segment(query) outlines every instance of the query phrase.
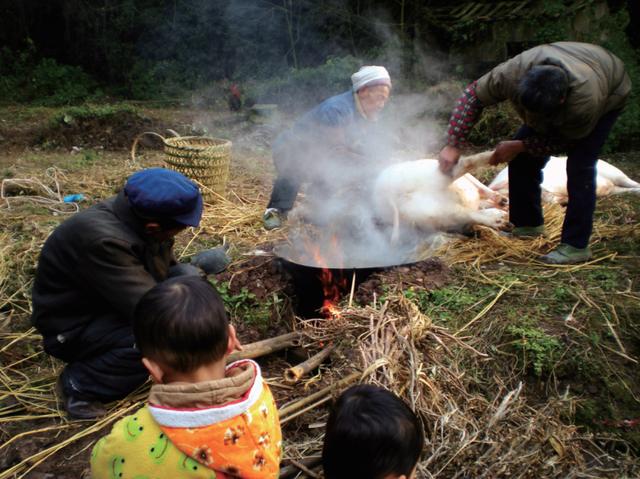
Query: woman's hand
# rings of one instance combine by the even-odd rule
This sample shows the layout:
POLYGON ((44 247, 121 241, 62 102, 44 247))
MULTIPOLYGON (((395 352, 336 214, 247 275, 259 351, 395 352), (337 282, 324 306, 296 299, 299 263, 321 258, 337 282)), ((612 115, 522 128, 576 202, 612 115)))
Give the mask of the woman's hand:
POLYGON ((454 146, 446 145, 440 152, 438 156, 439 167, 442 173, 449 174, 453 168, 457 163, 460 157, 460 150, 454 146))

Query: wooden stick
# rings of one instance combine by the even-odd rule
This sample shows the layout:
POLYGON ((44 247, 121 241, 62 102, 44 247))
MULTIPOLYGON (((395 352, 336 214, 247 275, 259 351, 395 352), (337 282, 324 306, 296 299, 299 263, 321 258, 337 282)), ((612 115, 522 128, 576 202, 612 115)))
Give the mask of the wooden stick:
POLYGON ((307 467, 303 464, 299 462, 292 459, 291 463, 309 476, 315 479, 319 479, 320 475, 319 474, 314 472, 307 467))
POLYGON ((281 468, 280 470, 279 479, 287 479, 302 470, 299 466, 302 465, 307 468, 311 469, 315 467, 321 463, 321 456, 310 456, 303 459, 299 461, 290 460, 290 464, 281 468))
POLYGON ((299 333, 293 332, 271 338, 244 345, 242 350, 232 353, 227 359, 227 363, 243 359, 252 359, 266 355, 290 347, 299 345, 300 337, 299 333))
POLYGON ((353 272, 351 286, 349 299, 348 306, 350 309, 352 306, 353 298, 355 289, 356 275, 355 269, 353 272))
POLYGON ((280 424, 283 425, 301 415, 318 407, 332 399, 332 395, 328 395, 315 402, 308 405, 307 406, 292 413, 283 419, 280 419, 280 424))
POLYGON ((297 382, 305 375, 319 366, 331 353, 335 348, 334 344, 329 344, 328 346, 298 365, 291 367, 285 370, 284 375, 285 382, 292 384, 297 382))
POLYGON ((286 416, 291 414, 309 404, 328 395, 332 392, 345 386, 357 380, 362 376, 362 372, 354 372, 346 377, 308 396, 280 408, 278 412, 281 419, 286 416))

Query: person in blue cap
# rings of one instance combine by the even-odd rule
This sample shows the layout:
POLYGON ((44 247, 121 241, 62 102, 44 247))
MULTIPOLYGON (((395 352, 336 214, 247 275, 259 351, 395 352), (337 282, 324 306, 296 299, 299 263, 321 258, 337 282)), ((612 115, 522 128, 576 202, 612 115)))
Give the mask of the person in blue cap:
POLYGON ((154 286, 172 276, 204 273, 193 265, 177 263, 173 253, 174 236, 188 227, 198 226, 203 212, 203 199, 196 185, 180 173, 162 168, 152 168, 132 174, 119 194, 73 216, 57 227, 45 242, 39 258, 32 295, 32 323, 42 335, 45 352, 67 363, 58 380, 58 393, 69 416, 81 419, 94 418, 105 413, 103 403, 122 398, 146 381, 148 375, 135 346, 132 325, 134 310, 140 298, 154 286))

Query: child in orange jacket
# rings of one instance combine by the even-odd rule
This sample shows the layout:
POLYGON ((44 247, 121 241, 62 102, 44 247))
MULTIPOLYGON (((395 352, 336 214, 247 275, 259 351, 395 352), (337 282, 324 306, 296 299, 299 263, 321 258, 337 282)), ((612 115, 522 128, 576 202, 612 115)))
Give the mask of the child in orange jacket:
POLYGON ((143 356, 143 362, 154 380, 146 406, 115 424, 110 434, 97 442, 92 453, 91 468, 93 479, 117 479, 126 477, 181 478, 218 478, 235 477, 253 479, 278 478, 281 449, 281 434, 276 406, 269 388, 263 381, 259 366, 254 361, 242 360, 226 365, 226 357, 240 346, 233 327, 229 325, 221 298, 211 284, 197 276, 181 276, 162 282, 148 292, 140 301, 136 310, 134 329, 137 345, 143 356))

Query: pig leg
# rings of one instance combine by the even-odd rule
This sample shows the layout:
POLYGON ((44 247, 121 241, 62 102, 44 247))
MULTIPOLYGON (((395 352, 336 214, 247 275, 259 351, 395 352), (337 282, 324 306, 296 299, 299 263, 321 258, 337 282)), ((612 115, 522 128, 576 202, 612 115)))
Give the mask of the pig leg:
POLYGON ((484 166, 488 166, 489 162, 493 155, 493 151, 488 151, 460 158, 458 162, 453 168, 451 172, 452 179, 456 179, 464 175, 464 174, 484 166))
POLYGON ((610 194, 615 195, 617 194, 628 193, 640 194, 640 187, 631 187, 615 186, 611 189, 610 194))
POLYGON ((495 208, 491 208, 479 211, 469 211, 469 215, 470 223, 484 225, 496 229, 500 229, 506 227, 508 223, 508 215, 505 211, 495 208))
POLYGON ((607 162, 602 160, 598 160, 596 167, 597 174, 598 176, 610 181, 616 186, 627 188, 640 188, 640 183, 637 182, 628 177, 623 171, 607 162))
POLYGON ((505 207, 508 203, 508 198, 507 198, 498 192, 493 190, 481 182, 471 174, 468 173, 463 176, 467 179, 475 186, 476 186, 482 197, 486 198, 497 207, 505 207))

